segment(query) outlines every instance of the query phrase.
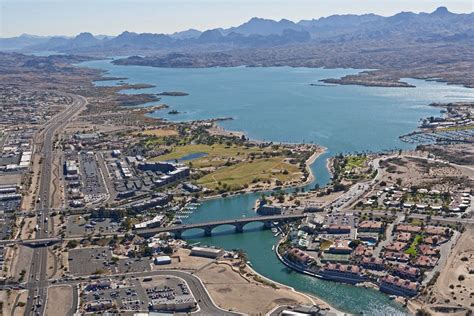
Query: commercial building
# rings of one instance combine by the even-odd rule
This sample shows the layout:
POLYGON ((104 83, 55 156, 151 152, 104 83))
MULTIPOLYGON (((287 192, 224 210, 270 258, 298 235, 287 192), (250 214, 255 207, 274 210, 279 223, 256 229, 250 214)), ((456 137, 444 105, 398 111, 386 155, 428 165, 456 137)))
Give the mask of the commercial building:
POLYGON ((224 254, 224 250, 222 248, 218 248, 198 247, 193 247, 191 250, 191 255, 204 257, 211 258, 216 258, 221 256, 224 254))
POLYGON ((165 219, 165 215, 159 214, 153 218, 149 220, 134 225, 134 228, 137 229, 142 229, 149 228, 160 227, 163 223, 165 219))
POLYGON ((170 257, 168 256, 159 256, 154 258, 154 264, 157 265, 162 265, 171 264, 172 261, 170 257))

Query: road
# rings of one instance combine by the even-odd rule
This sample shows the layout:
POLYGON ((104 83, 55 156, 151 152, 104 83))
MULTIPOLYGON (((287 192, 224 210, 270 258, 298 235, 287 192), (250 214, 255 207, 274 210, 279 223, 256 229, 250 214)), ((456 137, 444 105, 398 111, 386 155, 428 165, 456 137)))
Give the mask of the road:
MULTIPOLYGON (((51 202, 51 186, 53 142, 57 130, 63 127, 77 114, 87 105, 87 100, 83 97, 74 95, 70 95, 72 98, 72 104, 65 110, 51 119, 44 127, 38 136, 42 140, 42 144, 40 153, 42 160, 39 185, 38 198, 36 205, 37 224, 38 228, 35 238, 40 239, 49 237, 47 228, 48 226, 47 220, 49 213, 49 209, 51 202)), ((43 315, 45 308, 47 296, 48 277, 47 274, 47 256, 48 252, 46 247, 43 247, 34 249, 30 272, 30 280, 35 280, 36 287, 29 289, 27 302, 25 312, 28 315, 43 315)))

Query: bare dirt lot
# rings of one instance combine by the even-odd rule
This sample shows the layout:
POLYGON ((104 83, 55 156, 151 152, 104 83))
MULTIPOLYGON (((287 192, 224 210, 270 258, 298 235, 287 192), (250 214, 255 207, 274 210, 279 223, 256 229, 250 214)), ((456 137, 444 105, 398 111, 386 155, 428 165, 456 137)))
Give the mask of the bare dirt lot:
POLYGON ((241 312, 254 315, 269 311, 273 308, 278 305, 305 303, 306 304, 312 304, 311 300, 306 296, 285 288, 275 288, 256 282, 250 281, 243 277, 237 272, 233 271, 229 265, 225 264, 211 264, 195 274, 202 279, 202 280, 217 305, 224 309, 237 310, 241 312))
POLYGON ((474 305, 474 267, 472 264, 474 261, 474 228, 471 224, 466 230, 459 239, 448 258, 446 265, 442 271, 433 287, 428 289, 425 295, 416 300, 409 301, 408 308, 414 313, 419 310, 423 309, 433 315, 444 315, 457 316, 466 315, 466 312, 473 309, 474 305), (450 308, 449 313, 445 310, 448 306, 450 308))
POLYGON ((437 162, 430 162, 424 159, 409 157, 394 157, 380 162, 381 170, 380 178, 387 182, 394 182, 398 179, 401 179, 402 186, 408 187, 415 186, 430 188, 442 191, 453 191, 468 188, 472 181, 462 171, 455 167, 437 162))
POLYGON ((441 273, 434 287, 434 292, 446 300, 449 300, 453 303, 460 304, 467 307, 472 308, 474 307, 474 299, 473 295, 474 291, 474 268, 473 264, 474 260, 474 227, 470 226, 462 235, 459 240, 452 253, 449 257, 445 268, 441 273))
POLYGON ((66 315, 71 308, 71 304, 73 300, 73 289, 69 286, 53 286, 48 289, 48 298, 47 302, 45 315, 56 316, 61 316, 66 315))

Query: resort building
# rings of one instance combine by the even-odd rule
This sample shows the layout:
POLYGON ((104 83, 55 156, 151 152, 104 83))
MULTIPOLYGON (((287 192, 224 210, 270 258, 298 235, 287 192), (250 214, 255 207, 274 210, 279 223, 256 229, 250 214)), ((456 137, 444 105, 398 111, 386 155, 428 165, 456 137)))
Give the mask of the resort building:
POLYGON ((406 296, 411 297, 417 295, 418 291, 419 284, 417 282, 413 282, 388 275, 380 279, 380 291, 390 294, 402 296, 406 296))
POLYGON ((367 220, 362 222, 361 222, 358 227, 358 231, 363 232, 376 232, 378 233, 383 231, 383 226, 382 222, 380 222, 367 220))
POLYGON ((421 227, 419 226, 409 225, 401 224, 396 227, 396 231, 399 232, 420 233, 419 232, 421 231, 421 227))
POLYGON ((362 273, 360 268, 354 265, 336 264, 331 263, 327 263, 320 269, 319 274, 324 278, 330 280, 354 284, 366 281, 367 279, 362 273))
POLYGON ((364 257, 363 259, 362 257, 361 263, 362 267, 372 270, 378 270, 380 271, 384 269, 384 263, 383 259, 379 258, 371 257, 364 257))
POLYGON ((418 280, 420 278, 421 274, 419 269, 417 268, 402 264, 399 264, 394 266, 393 273, 396 276, 398 276, 402 278, 407 279, 414 281, 418 280))

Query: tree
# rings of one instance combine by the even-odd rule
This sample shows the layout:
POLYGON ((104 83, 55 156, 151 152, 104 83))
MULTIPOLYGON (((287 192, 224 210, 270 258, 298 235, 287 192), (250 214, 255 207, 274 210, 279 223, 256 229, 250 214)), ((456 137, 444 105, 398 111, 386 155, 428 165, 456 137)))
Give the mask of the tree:
POLYGON ((71 240, 67 243, 66 247, 70 249, 76 248, 78 245, 78 241, 76 240, 71 240))
POLYGON ((430 312, 423 308, 422 308, 418 310, 417 309, 416 316, 430 316, 431 314, 430 312))

